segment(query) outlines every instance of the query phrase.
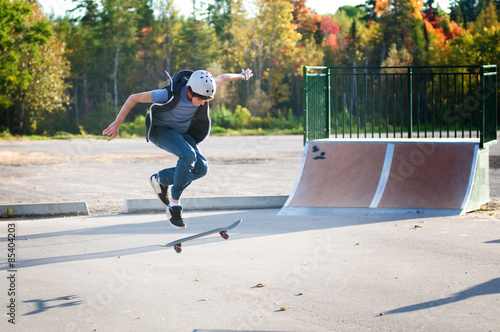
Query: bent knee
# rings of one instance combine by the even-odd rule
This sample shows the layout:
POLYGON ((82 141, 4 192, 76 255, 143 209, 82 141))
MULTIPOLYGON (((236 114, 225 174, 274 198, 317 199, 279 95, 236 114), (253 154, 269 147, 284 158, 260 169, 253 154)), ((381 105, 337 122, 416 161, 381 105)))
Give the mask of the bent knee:
POLYGON ((194 165, 197 159, 196 154, 197 153, 193 150, 189 150, 191 151, 186 151, 178 158, 184 163, 194 165))
POLYGON ((208 172, 209 168, 207 162, 203 161, 196 164, 195 169, 192 171, 194 172, 199 176, 197 177, 202 177, 206 175, 208 172))

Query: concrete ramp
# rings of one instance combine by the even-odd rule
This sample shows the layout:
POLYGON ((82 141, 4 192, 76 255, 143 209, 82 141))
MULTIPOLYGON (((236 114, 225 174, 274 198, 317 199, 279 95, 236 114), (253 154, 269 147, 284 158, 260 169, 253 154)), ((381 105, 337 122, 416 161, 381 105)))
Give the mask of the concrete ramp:
MULTIPOLYGON (((479 153, 479 142, 475 140, 388 140, 379 141, 367 140, 322 140, 308 141, 305 146, 301 168, 293 190, 279 214, 284 215, 376 214, 409 213, 433 215, 459 215, 476 208, 478 204, 468 210, 468 205, 474 185, 479 153)), ((487 195, 482 195, 483 204, 489 202, 489 186, 487 195)))

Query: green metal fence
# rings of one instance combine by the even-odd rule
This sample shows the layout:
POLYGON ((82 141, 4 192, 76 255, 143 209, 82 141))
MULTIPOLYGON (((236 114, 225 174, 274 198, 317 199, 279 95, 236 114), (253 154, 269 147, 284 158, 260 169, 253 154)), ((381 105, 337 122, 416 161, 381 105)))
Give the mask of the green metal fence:
POLYGON ((304 67, 304 102, 305 124, 304 140, 335 137, 350 138, 478 138, 481 146, 497 139, 497 74, 495 65, 490 66, 452 66, 375 67, 304 67))

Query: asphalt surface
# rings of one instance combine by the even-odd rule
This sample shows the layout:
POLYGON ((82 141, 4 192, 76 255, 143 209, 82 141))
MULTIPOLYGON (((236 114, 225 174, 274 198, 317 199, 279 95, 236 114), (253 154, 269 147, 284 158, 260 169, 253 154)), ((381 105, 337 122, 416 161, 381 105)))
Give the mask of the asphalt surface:
POLYGON ((187 212, 185 216, 188 226, 185 230, 174 230, 161 214, 98 216, 25 220, 14 219, 0 222, 2 314, 0 318, 0 331, 192 331, 196 330, 273 331, 498 331, 500 294, 500 223, 498 218, 483 214, 446 218, 415 219, 371 217, 323 217, 277 216, 278 210, 187 212), (227 241, 215 235, 184 243, 182 253, 155 245, 232 223, 243 218, 242 224, 229 232, 230 237, 227 241), (8 264, 8 248, 14 249, 16 260, 8 264), (15 240, 9 241, 8 234, 16 234, 15 240))
MULTIPOLYGON (((2 185, 0 192, 2 202, 32 197, 26 200, 86 199, 95 211, 90 216, 0 219, 0 289, 3 311, 0 318, 1 331, 277 331, 498 331, 500 294, 500 221, 494 204, 498 196, 498 168, 490 171, 492 204, 490 208, 463 216, 440 218, 420 218, 413 216, 323 216, 319 217, 277 216, 278 210, 192 211, 184 214, 188 227, 184 230, 172 229, 163 213, 123 215, 111 209, 123 197, 137 196, 151 198, 148 177, 164 161, 167 165, 170 159, 140 140, 95 141, 76 140, 51 142, 0 142, 2 185), (242 224, 230 231, 228 241, 215 235, 185 243, 181 254, 155 245, 233 223, 242 218, 242 224)), ((211 162, 212 177, 199 180, 189 190, 189 195, 290 194, 302 157, 301 137, 291 136, 276 138, 212 138, 201 147, 211 162)), ((490 155, 497 156, 497 146, 492 146, 490 155)))
MULTIPOLYGON (((91 215, 104 215, 121 213, 124 199, 155 199, 156 197, 149 183, 150 176, 162 169, 175 166, 176 158, 142 139, 117 139, 110 141, 95 139, 77 139, 73 140, 29 141, 0 141, 0 204, 21 203, 44 203, 86 201, 91 215)), ((300 167, 303 151, 302 136, 258 136, 256 137, 211 137, 199 145, 209 164, 209 171, 207 176, 192 183, 184 193, 182 197, 264 196, 287 195, 291 192, 300 167)))
MULTIPOLYGON (((110 215, 122 213, 125 199, 156 199, 148 180, 150 176, 161 169, 174 166, 177 159, 150 143, 146 143, 145 139, 117 139, 110 141, 95 139, 74 139, 70 140, 27 141, 0 141, 0 204, 33 203, 86 202, 91 215, 110 215)), ((184 193, 183 197, 277 196, 290 195, 299 171, 303 152, 303 136, 258 136, 254 137, 210 137, 199 146, 210 164, 207 176, 192 183, 184 193)), ((496 144, 490 147, 490 195, 495 206, 500 202, 500 145, 496 144)))

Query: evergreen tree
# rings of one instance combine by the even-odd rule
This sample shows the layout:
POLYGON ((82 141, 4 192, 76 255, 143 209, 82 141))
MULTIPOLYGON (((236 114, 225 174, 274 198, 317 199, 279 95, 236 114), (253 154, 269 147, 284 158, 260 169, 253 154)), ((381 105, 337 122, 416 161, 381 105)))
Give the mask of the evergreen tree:
POLYGON ((498 28, 500 25, 498 20, 498 16, 495 4, 490 1, 487 6, 482 9, 477 17, 477 19, 472 28, 472 31, 480 34, 484 34, 485 29, 498 28))

